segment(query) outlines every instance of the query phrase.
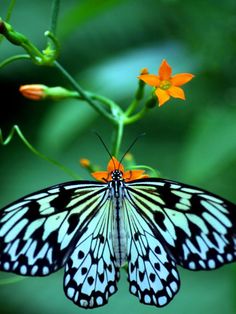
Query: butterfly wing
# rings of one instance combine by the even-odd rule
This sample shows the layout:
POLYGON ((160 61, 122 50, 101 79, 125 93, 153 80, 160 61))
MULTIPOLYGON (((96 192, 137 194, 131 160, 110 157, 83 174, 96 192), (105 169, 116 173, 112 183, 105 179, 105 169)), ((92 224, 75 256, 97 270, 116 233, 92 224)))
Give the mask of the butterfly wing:
POLYGON ((134 197, 130 198, 126 192, 124 203, 124 209, 126 228, 128 232, 127 250, 128 268, 128 280, 130 284, 130 292, 138 297, 141 303, 161 307, 170 302, 179 289, 179 276, 176 267, 176 263, 167 252, 161 240, 156 237, 155 231, 151 223, 139 212, 137 210, 135 203, 136 201, 134 197))
POLYGON ((107 198, 107 200, 102 207, 98 214, 86 224, 86 230, 76 244, 75 248, 69 258, 66 264, 66 269, 64 279, 64 290, 67 297, 73 301, 77 305, 84 308, 93 308, 101 306, 107 303, 109 297, 117 291, 117 282, 119 278, 119 269, 116 265, 112 242, 113 234, 113 204, 111 200, 107 198))
POLYGON ((97 183, 86 181, 75 181, 53 186, 35 193, 29 195, 11 204, 0 211, 0 269, 5 271, 14 272, 18 274, 30 276, 42 276, 47 275, 57 270, 63 266, 80 238, 85 230, 87 223, 99 210, 105 201, 107 185, 102 183, 97 183))
POLYGON ((208 270, 220 267, 224 264, 232 262, 236 260, 236 207, 234 204, 206 191, 191 186, 168 180, 151 178, 134 181, 126 184, 127 196, 133 204, 139 214, 147 224, 151 225, 154 234, 162 243, 164 247, 175 262, 183 267, 192 270, 208 270))

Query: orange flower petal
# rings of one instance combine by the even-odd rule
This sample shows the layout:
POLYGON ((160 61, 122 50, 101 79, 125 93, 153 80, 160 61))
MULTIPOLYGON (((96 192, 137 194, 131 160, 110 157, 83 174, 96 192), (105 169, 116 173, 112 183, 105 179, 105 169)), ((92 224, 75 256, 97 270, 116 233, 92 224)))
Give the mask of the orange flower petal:
POLYGON ((159 76, 161 81, 164 80, 169 80, 171 76, 172 72, 172 68, 171 67, 167 62, 165 59, 164 59, 161 64, 159 70, 159 76))
POLYGON ((110 158, 109 164, 108 162, 107 170, 109 173, 113 171, 119 169, 123 174, 124 172, 124 168, 122 164, 113 156, 111 160, 110 158))
POLYGON ((126 182, 133 180, 144 178, 147 178, 148 176, 149 175, 145 174, 145 171, 143 170, 129 170, 124 173, 123 177, 126 182))
POLYGON ((166 90, 163 90, 159 88, 157 88, 155 92, 156 95, 158 99, 159 105, 160 106, 161 106, 170 99, 170 95, 168 94, 166 90))
POLYGON ((172 86, 167 90, 169 91, 167 91, 169 95, 175 98, 179 98, 185 100, 185 95, 183 89, 179 87, 173 86, 172 86))
POLYGON ((191 80, 191 79, 195 76, 189 73, 180 73, 182 74, 177 74, 172 77, 171 80, 172 84, 175 86, 180 86, 185 84, 191 80))
POLYGON ((105 182, 109 181, 110 177, 109 179, 110 176, 108 172, 104 171, 99 171, 95 172, 91 173, 91 174, 96 180, 105 182))
POLYGON ((160 80, 158 76, 157 75, 149 74, 146 74, 138 76, 139 79, 143 81, 147 84, 151 86, 152 86, 156 87, 159 86, 160 80))

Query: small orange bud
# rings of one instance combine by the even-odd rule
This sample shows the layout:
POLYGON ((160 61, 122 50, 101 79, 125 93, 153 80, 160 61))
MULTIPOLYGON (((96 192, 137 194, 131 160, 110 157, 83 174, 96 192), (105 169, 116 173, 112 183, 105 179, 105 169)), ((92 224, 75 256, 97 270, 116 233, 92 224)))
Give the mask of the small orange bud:
POLYGON ((31 84, 27 85, 24 85, 20 86, 19 90, 23 96, 29 99, 34 100, 41 100, 45 98, 46 96, 45 92, 47 88, 47 86, 40 84, 31 84))
POLYGON ((90 167, 90 161, 88 159, 82 158, 84 159, 80 159, 80 163, 82 167, 86 168, 90 167))
POLYGON ((148 68, 143 68, 142 70, 141 68, 140 75, 142 75, 148 74, 148 68))

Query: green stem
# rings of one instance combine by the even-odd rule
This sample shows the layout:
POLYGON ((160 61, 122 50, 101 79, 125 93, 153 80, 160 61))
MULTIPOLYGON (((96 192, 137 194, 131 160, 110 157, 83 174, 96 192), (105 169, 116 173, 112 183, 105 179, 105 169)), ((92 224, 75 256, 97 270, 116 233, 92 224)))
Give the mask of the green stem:
POLYGON ((116 127, 115 133, 114 135, 113 142, 112 155, 118 158, 121 144, 123 136, 124 128, 124 123, 122 119, 121 120, 117 122, 116 127))
POLYGON ((121 108, 113 101, 101 95, 97 94, 87 91, 84 92, 92 99, 100 101, 101 103, 109 107, 110 110, 114 109, 114 108, 118 110, 119 109, 121 108))
POLYGON ((139 103, 140 102, 136 99, 134 99, 129 106, 125 112, 125 113, 127 117, 131 115, 136 109, 139 103))
POLYGON ((143 107, 138 113, 130 117, 127 117, 127 115, 124 121, 125 124, 131 124, 139 120, 144 117, 145 114, 147 113, 148 109, 147 107, 143 107))
POLYGON ((23 59, 31 59, 29 55, 27 54, 19 54, 21 55, 16 55, 8 58, 1 62, 0 64, 0 68, 2 68, 7 65, 15 61, 23 59))
POLYGON ((114 119, 111 114, 110 114, 96 103, 91 98, 80 86, 68 72, 61 66, 59 62, 55 61, 53 63, 55 66, 69 82, 72 86, 79 94, 82 98, 84 100, 89 104, 90 104, 93 109, 106 118, 111 121, 114 122, 114 119))
POLYGON ((9 22, 10 19, 16 2, 16 0, 11 0, 11 1, 8 8, 6 16, 6 22, 9 22))
POLYGON ((52 4, 51 20, 50 27, 50 32, 54 34, 56 34, 57 24, 59 12, 60 6, 60 0, 54 0, 52 4))
POLYGON ((10 143, 15 133, 17 133, 17 134, 22 141, 27 147, 28 149, 36 155, 45 160, 58 167, 66 173, 72 177, 77 180, 81 178, 71 170, 60 163, 46 156, 34 148, 28 141, 24 136, 20 129, 17 125, 14 125, 11 130, 8 136, 7 136, 5 140, 3 140, 3 137, 1 129, 0 130, 0 144, 4 146, 5 146, 10 143))

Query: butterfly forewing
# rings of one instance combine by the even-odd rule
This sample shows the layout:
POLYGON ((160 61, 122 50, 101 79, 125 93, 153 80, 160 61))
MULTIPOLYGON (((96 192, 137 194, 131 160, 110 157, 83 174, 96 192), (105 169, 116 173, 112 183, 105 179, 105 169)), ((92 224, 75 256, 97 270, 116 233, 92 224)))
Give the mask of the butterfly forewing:
POLYGON ((162 244, 168 251, 177 264, 192 270, 213 269, 221 266, 222 264, 231 262, 236 260, 236 207, 231 203, 217 196, 206 191, 176 182, 162 179, 145 179, 132 182, 126 185, 129 197, 136 208, 137 213, 149 224, 154 231, 155 236, 160 240, 162 244))
POLYGON ((84 227, 89 219, 91 219, 104 201, 104 184, 85 182, 70 182, 54 186, 29 195, 6 207, 0 211, 0 269, 17 273, 22 275, 43 276, 55 271, 62 267, 73 250, 79 238, 83 233, 84 227))

